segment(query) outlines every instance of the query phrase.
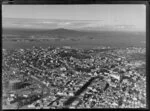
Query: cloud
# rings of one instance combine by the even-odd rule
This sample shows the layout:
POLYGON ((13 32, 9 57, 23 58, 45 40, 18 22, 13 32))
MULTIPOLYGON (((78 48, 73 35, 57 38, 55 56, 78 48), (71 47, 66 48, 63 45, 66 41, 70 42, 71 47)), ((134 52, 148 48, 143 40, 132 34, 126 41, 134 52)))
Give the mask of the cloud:
POLYGON ((104 25, 100 22, 98 21, 89 21, 91 22, 84 23, 80 23, 80 28, 89 27, 93 27, 91 28, 96 27, 100 27, 104 25))
POLYGON ((47 24, 51 24, 55 22, 48 21, 44 21, 40 23, 47 24))
POLYGON ((71 22, 59 22, 58 25, 62 26, 71 25, 71 22))
POLYGON ((25 27, 31 27, 33 25, 25 24, 21 26, 25 27))

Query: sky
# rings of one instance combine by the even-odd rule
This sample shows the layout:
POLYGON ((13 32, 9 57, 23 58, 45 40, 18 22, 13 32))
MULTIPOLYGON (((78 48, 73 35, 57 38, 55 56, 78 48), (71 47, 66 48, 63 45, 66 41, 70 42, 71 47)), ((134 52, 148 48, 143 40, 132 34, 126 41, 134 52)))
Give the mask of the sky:
POLYGON ((19 27, 20 23, 22 26, 29 27, 33 27, 37 26, 42 27, 42 25, 50 28, 54 27, 56 28, 60 27, 67 28, 96 28, 101 27, 105 28, 112 27, 126 28, 133 27, 138 30, 145 30, 146 26, 146 6, 142 4, 114 4, 101 5, 96 4, 98 5, 2 5, 2 14, 3 26, 9 26, 7 25, 13 26, 18 24, 19 27), (17 23, 17 21, 13 22, 9 21, 5 21, 5 18, 16 18, 16 20, 20 18, 42 19, 51 19, 47 20, 28 22, 17 23), (50 20, 52 19, 59 19, 56 21, 57 20, 50 20))

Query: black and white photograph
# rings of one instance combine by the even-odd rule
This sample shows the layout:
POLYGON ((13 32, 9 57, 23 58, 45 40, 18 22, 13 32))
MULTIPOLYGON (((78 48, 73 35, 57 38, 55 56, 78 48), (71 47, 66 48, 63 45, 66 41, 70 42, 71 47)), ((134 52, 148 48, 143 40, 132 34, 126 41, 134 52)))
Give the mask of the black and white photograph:
POLYGON ((42 5, 8 5, 2 4, 2 109, 83 109, 91 109, 134 108, 147 108, 146 77, 146 5, 142 4, 88 4, 84 5, 80 4, 72 5, 61 4, 49 5, 48 4, 42 5))

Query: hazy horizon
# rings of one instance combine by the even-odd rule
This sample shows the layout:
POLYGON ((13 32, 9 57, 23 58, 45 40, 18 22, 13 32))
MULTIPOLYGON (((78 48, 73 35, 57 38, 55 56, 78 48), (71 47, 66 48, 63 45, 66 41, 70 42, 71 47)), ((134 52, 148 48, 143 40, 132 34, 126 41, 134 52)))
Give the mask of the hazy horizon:
POLYGON ((105 5, 10 5, 2 5, 2 20, 3 28, 5 27, 9 27, 14 28, 12 27, 25 28, 40 28, 51 29, 62 28, 69 29, 100 30, 112 30, 139 31, 145 31, 146 29, 146 9, 144 5, 127 5, 125 4, 121 5, 115 4, 117 5, 107 5, 103 4, 105 5))

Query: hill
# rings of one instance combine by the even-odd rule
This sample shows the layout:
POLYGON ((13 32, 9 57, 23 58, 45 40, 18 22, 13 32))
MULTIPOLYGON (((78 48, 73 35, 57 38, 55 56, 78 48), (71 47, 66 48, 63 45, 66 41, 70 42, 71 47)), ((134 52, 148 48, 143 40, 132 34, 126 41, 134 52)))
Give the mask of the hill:
MULTIPOLYGON (((61 28, 55 29, 37 29, 21 28, 3 28, 3 35, 13 35, 28 36, 34 36, 38 35, 38 36, 43 35, 51 37, 74 37, 87 35, 90 33, 88 32, 80 31, 68 29, 61 28)), ((40 36, 42 37, 44 36, 40 36)))
MULTIPOLYGON (((19 28, 21 29, 13 28, 3 28, 3 37, 7 37, 7 41, 10 38, 21 39, 32 38, 36 39, 37 38, 56 38, 56 41, 47 41, 48 43, 47 42, 48 46, 51 42, 51 44, 71 45, 72 46, 74 44, 76 46, 84 45, 84 47, 90 46, 90 47, 102 45, 119 47, 126 46, 126 47, 133 46, 144 46, 145 48, 146 34, 143 32, 136 32, 110 31, 87 31, 75 30, 59 28, 57 29, 31 29, 19 28)), ((46 45, 46 41, 43 42, 45 43, 41 43, 46 45)), ((14 42, 13 45, 14 47, 14 42)), ((23 44, 22 42, 21 44, 23 44)))

